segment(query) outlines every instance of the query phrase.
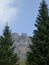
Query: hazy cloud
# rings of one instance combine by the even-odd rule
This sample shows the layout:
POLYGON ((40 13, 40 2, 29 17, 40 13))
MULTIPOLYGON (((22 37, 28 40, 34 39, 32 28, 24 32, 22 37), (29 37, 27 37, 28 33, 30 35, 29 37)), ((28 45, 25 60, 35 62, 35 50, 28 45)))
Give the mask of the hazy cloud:
POLYGON ((21 4, 23 0, 0 0, 0 23, 3 22, 4 23, 8 21, 8 22, 14 19, 14 18, 18 13, 19 10, 18 9, 19 5, 21 4))

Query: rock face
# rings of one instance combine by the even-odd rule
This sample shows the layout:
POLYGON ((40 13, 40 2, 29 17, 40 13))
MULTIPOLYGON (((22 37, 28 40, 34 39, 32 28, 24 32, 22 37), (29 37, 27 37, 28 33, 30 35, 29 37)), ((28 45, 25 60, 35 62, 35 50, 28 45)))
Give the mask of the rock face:
POLYGON ((31 38, 30 40, 29 36, 25 33, 20 34, 22 35, 18 35, 18 33, 13 33, 12 36, 14 40, 15 52, 17 52, 18 55, 21 60, 27 59, 26 58, 26 53, 29 49, 28 50, 28 46, 31 42, 31 38))

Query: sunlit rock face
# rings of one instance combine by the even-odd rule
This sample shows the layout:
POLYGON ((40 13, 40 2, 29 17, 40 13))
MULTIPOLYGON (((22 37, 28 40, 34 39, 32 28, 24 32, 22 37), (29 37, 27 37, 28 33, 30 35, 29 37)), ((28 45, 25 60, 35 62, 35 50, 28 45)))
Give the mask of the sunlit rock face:
POLYGON ((26 58, 26 52, 30 49, 28 47, 30 43, 31 45, 31 40, 27 34, 25 33, 20 34, 22 35, 18 35, 18 33, 13 33, 12 36, 14 40, 15 52, 17 52, 19 57, 21 60, 25 60, 26 58))

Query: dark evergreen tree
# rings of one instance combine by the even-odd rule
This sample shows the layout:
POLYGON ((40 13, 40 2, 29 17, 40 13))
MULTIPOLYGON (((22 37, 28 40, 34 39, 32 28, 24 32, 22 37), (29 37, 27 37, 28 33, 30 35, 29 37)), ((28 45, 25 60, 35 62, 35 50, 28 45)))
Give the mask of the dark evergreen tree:
POLYGON ((17 55, 14 51, 15 46, 14 48, 13 43, 14 42, 12 38, 12 35, 8 25, 6 25, 4 31, 3 32, 3 36, 0 37, 0 65, 18 65, 18 59, 17 55))
POLYGON ((35 26, 38 28, 35 30, 34 29, 34 34, 32 38, 31 36, 32 44, 29 45, 30 50, 31 51, 27 52, 27 58, 26 65, 49 65, 49 21, 48 10, 47 5, 45 1, 46 0, 42 0, 41 4, 40 5, 39 13, 37 18, 35 26))

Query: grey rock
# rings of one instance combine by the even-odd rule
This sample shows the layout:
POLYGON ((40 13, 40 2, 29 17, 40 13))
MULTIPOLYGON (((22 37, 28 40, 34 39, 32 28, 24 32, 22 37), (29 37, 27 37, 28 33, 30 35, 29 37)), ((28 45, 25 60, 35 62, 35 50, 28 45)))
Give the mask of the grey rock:
POLYGON ((14 33, 13 32, 12 37, 14 41, 15 51, 18 55, 21 60, 25 60, 26 58, 26 52, 30 49, 28 48, 29 44, 31 44, 32 43, 30 38, 29 37, 26 33, 22 33, 21 35, 18 35, 18 33, 14 33))

